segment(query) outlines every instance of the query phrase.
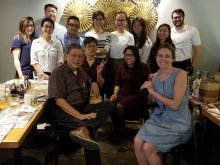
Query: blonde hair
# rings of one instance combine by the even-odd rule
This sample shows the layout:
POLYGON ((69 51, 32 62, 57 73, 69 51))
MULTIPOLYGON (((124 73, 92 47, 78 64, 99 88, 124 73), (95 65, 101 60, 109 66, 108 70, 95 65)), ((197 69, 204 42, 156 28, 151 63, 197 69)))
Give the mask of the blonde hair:
POLYGON ((29 22, 32 22, 34 27, 35 28, 34 22, 32 17, 25 17, 21 18, 19 25, 19 30, 18 35, 22 37, 24 37, 22 38, 26 41, 24 42, 31 42, 35 37, 35 30, 34 31, 29 38, 28 36, 27 36, 25 32, 25 28, 28 26, 29 22))

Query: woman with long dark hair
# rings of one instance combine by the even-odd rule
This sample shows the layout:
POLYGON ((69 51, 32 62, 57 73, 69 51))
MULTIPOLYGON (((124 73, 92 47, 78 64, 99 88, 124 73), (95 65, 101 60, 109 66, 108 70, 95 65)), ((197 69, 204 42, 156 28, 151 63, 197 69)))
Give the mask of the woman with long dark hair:
POLYGON ((133 34, 135 42, 135 46, 139 49, 139 53, 141 62, 146 63, 147 63, 151 48, 152 44, 152 43, 149 37, 147 36, 146 23, 144 19, 140 17, 136 17, 133 21, 131 25, 131 33, 133 34))
POLYGON ((149 71, 147 65, 141 62, 140 61, 139 52, 137 47, 131 45, 127 47, 126 47, 124 51, 124 64, 120 65, 120 66, 117 73, 115 81, 114 92, 112 96, 110 97, 110 101, 114 103, 116 106, 116 110, 115 114, 112 115, 112 119, 114 126, 113 134, 111 135, 110 140, 113 142, 117 142, 121 140, 122 136, 122 130, 124 123, 125 118, 133 116, 131 117, 137 118, 141 116, 143 109, 143 104, 140 93, 140 87, 142 83, 148 79, 149 71))
POLYGON ((169 25, 165 23, 163 24, 162 24, 158 27, 157 32, 156 40, 151 49, 149 57, 148 62, 149 67, 152 73, 154 73, 158 71, 159 67, 157 64, 156 60, 156 56, 158 49, 160 46, 162 44, 166 42, 170 44, 175 48, 175 46, 173 42, 172 43, 171 34, 171 30, 170 25, 169 25))

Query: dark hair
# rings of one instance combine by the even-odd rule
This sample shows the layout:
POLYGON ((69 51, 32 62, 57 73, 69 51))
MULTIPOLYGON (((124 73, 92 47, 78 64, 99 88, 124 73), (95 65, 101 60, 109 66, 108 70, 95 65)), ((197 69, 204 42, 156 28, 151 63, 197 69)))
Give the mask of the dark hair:
POLYGON ((28 41, 32 41, 35 37, 35 31, 36 30, 31 34, 30 39, 28 39, 25 33, 25 27, 29 24, 27 23, 32 22, 34 27, 34 30, 35 28, 35 25, 32 17, 28 16, 29 17, 25 17, 21 18, 21 19, 19 23, 19 30, 18 34, 23 37, 26 42, 28 41))
POLYGON ((97 47, 97 39, 93 37, 86 37, 83 42, 84 47, 88 44, 92 42, 94 42, 96 45, 97 47))
MULTIPOLYGON (((140 61, 139 52, 138 48, 132 45, 130 45, 125 48, 123 54, 124 52, 124 55, 127 50, 131 50, 133 55, 135 59, 135 62, 132 70, 132 74, 130 74, 130 76, 127 83, 128 83, 130 87, 130 91, 132 91, 137 90, 137 89, 139 85, 138 83, 141 78, 139 75, 141 69, 141 65, 142 66, 140 61)), ((129 68, 126 62, 124 62, 125 69, 128 70, 129 68)))
POLYGON ((124 11, 119 11, 117 12, 115 17, 120 14, 124 14, 126 19, 127 24, 128 22, 128 16, 126 12, 124 11))
POLYGON ((68 45, 66 50, 65 51, 65 55, 67 55, 70 51, 72 49, 81 49, 83 52, 84 54, 84 51, 81 45, 74 43, 69 45, 68 45))
POLYGON ((172 19, 173 17, 174 12, 175 13, 182 14, 183 18, 185 17, 185 14, 183 10, 181 9, 176 9, 172 12, 171 17, 172 19))
MULTIPOLYGON (((140 61, 139 51, 137 47, 132 45, 127 46, 124 50, 123 53, 124 55, 127 50, 131 50, 133 55, 135 59, 134 67, 138 65, 139 65, 140 61)), ((125 65, 128 69, 127 63, 125 61, 125 65)))
MULTIPOLYGON (((157 32, 158 34, 159 29, 164 26, 168 28, 169 34, 165 41, 166 42, 170 44, 175 47, 172 41, 171 36, 171 28, 169 24, 164 23, 162 24, 158 27, 157 32)), ((156 39, 156 40, 154 44, 155 47, 159 47, 161 45, 160 40, 157 34, 156 39)))
POLYGON ((50 18, 46 18, 48 17, 44 18, 41 22, 41 26, 42 28, 45 22, 50 22, 52 25, 54 29, 54 21, 50 18))
POLYGON ((105 15, 104 14, 101 10, 99 10, 95 11, 92 15, 92 20, 94 20, 98 15, 99 17, 99 15, 103 17, 103 19, 105 19, 105 15))
POLYGON ((140 17, 136 17, 133 21, 131 27, 131 32, 133 35, 134 36, 135 44, 138 48, 142 48, 144 45, 147 39, 147 36, 146 23, 144 19, 140 17), (141 26, 142 26, 142 30, 140 38, 139 36, 138 38, 136 34, 133 30, 133 26, 136 21, 139 22, 140 22, 141 26))
POLYGON ((70 16, 67 18, 67 22, 72 19, 80 22, 79 18, 76 16, 70 16))
POLYGON ((159 51, 159 50, 163 48, 166 48, 170 50, 172 54, 172 59, 175 59, 175 47, 172 45, 166 42, 162 44, 161 44, 157 51, 157 55, 159 51))
POLYGON ((45 12, 47 8, 50 7, 55 9, 58 10, 57 6, 53 4, 47 4, 44 6, 44 10, 45 12))

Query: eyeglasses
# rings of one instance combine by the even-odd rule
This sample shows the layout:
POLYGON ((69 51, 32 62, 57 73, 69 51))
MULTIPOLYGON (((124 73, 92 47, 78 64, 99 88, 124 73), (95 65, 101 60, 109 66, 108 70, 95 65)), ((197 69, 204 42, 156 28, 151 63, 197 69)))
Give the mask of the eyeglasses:
POLYGON ((66 24, 70 27, 79 28, 80 26, 80 25, 69 23, 71 24, 66 24))
POLYGON ((182 18, 184 16, 177 16, 172 18, 174 19, 172 20, 177 20, 178 18, 178 20, 182 18))
POLYGON ((116 22, 123 22, 127 20, 125 20, 116 20, 116 22))
POLYGON ((124 57, 135 57, 133 56, 135 55, 126 53, 125 55, 124 53, 124 57))
POLYGON ((45 25, 43 27, 46 29, 53 29, 55 27, 51 26, 45 25))
POLYGON ((69 55, 73 58, 83 59, 84 57, 84 55, 80 55, 73 54, 69 55))
POLYGON ((93 20, 98 21, 103 21, 103 18, 96 18, 93 20))

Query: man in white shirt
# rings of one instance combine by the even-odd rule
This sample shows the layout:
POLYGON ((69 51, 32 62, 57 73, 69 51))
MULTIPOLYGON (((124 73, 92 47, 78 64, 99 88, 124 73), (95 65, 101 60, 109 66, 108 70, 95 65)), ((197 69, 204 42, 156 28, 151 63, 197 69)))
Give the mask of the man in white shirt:
MULTIPOLYGON (((56 22, 57 15, 58 11, 57 6, 56 6, 53 4, 46 4, 44 8, 45 13, 45 17, 50 18, 54 21, 55 25, 54 30, 52 36, 52 37, 56 37, 54 38, 59 39, 66 34, 67 31, 65 27, 57 23, 56 22)), ((36 28, 35 33, 37 38, 39 38, 41 35, 42 34, 40 25, 39 24, 36 28)))
POLYGON ((194 27, 185 24, 184 22, 185 14, 183 10, 181 9, 175 9, 172 13, 172 15, 171 15, 174 26, 171 30, 171 37, 175 45, 176 49, 176 58, 174 63, 173 64, 174 67, 181 68, 189 72, 190 72, 191 75, 195 66, 199 55, 201 42, 200 37, 198 30, 194 27))

